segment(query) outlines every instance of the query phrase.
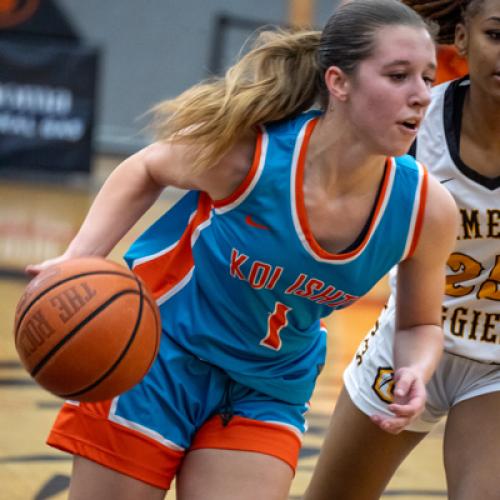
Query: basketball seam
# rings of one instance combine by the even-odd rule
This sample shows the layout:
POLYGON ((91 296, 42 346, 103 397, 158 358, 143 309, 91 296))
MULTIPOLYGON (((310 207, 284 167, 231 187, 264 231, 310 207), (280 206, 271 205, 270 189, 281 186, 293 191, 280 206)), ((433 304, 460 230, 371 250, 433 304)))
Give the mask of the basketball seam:
POLYGON ((125 289, 127 290, 122 290, 109 298, 85 317, 85 318, 61 339, 37 364, 29 374, 34 378, 55 353, 61 349, 76 333, 93 319, 105 309, 119 297, 128 294, 139 294, 141 293, 134 289, 125 289))
POLYGON ((66 398, 71 398, 85 393, 91 390, 98 385, 110 375, 119 365, 129 350, 136 336, 142 318, 143 306, 143 299, 144 297, 142 285, 134 275, 133 277, 138 286, 138 290, 133 291, 139 295, 139 309, 136 321, 132 332, 127 343, 121 353, 113 364, 95 381, 85 387, 84 388, 74 392, 66 394, 62 394, 61 397, 66 398))
POLYGON ((132 276, 129 274, 117 271, 88 271, 90 272, 82 273, 66 278, 55 283, 35 296, 31 301, 25 308, 22 314, 18 320, 16 324, 14 329, 15 333, 15 338, 16 344, 19 331, 19 327, 24 318, 31 308, 36 301, 41 297, 47 293, 60 285, 79 278, 92 275, 116 275, 125 277, 136 281, 135 276, 132 276))

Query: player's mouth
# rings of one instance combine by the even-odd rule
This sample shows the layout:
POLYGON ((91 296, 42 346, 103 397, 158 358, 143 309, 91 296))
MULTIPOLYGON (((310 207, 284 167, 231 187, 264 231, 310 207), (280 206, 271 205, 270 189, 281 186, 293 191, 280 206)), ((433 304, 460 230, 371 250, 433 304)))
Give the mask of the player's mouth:
POLYGON ((400 129, 401 130, 405 133, 411 135, 415 135, 418 131, 419 126, 421 120, 418 118, 410 118, 405 120, 398 122, 400 129))

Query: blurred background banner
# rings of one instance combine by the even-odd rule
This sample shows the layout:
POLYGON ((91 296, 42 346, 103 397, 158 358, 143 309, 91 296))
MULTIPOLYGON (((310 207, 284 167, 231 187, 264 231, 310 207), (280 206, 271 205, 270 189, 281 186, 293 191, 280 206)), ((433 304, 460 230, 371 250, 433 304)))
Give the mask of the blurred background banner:
POLYGON ((30 42, 0 40, 0 167, 31 168, 58 171, 89 171, 90 165, 92 128, 93 124, 97 54, 95 50, 84 47, 49 42, 38 44, 30 42))
POLYGON ((49 0, 5 0, 0 2, 0 170, 14 169, 18 174, 22 169, 65 173, 90 171, 92 146, 92 135, 95 111, 98 50, 82 43, 77 33, 61 11, 49 0))

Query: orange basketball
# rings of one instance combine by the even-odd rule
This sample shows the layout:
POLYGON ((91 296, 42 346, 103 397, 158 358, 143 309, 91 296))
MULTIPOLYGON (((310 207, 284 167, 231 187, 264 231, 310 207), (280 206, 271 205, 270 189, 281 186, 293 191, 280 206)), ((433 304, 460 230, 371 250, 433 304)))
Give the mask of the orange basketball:
POLYGON ((51 267, 36 276, 28 285, 16 308, 14 333, 16 349, 25 368, 43 388, 62 398, 83 401, 96 401, 111 398, 129 389, 141 380, 148 371, 158 352, 161 331, 159 311, 156 304, 140 278, 124 267, 103 258, 90 257, 69 260, 51 267))

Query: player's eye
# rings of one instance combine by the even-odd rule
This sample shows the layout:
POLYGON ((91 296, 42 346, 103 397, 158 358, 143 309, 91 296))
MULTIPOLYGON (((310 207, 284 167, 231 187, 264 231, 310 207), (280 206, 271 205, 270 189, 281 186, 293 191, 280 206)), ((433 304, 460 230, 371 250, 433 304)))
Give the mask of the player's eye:
POLYGON ((424 76, 423 79, 428 87, 430 87, 434 84, 435 80, 435 78, 431 77, 424 76))
POLYGON ((500 41, 500 31, 498 30, 487 30, 486 33, 486 35, 495 41, 500 41))
POLYGON ((397 82, 401 82, 405 80, 407 78, 407 74, 405 73, 392 73, 388 75, 390 79, 397 82))

